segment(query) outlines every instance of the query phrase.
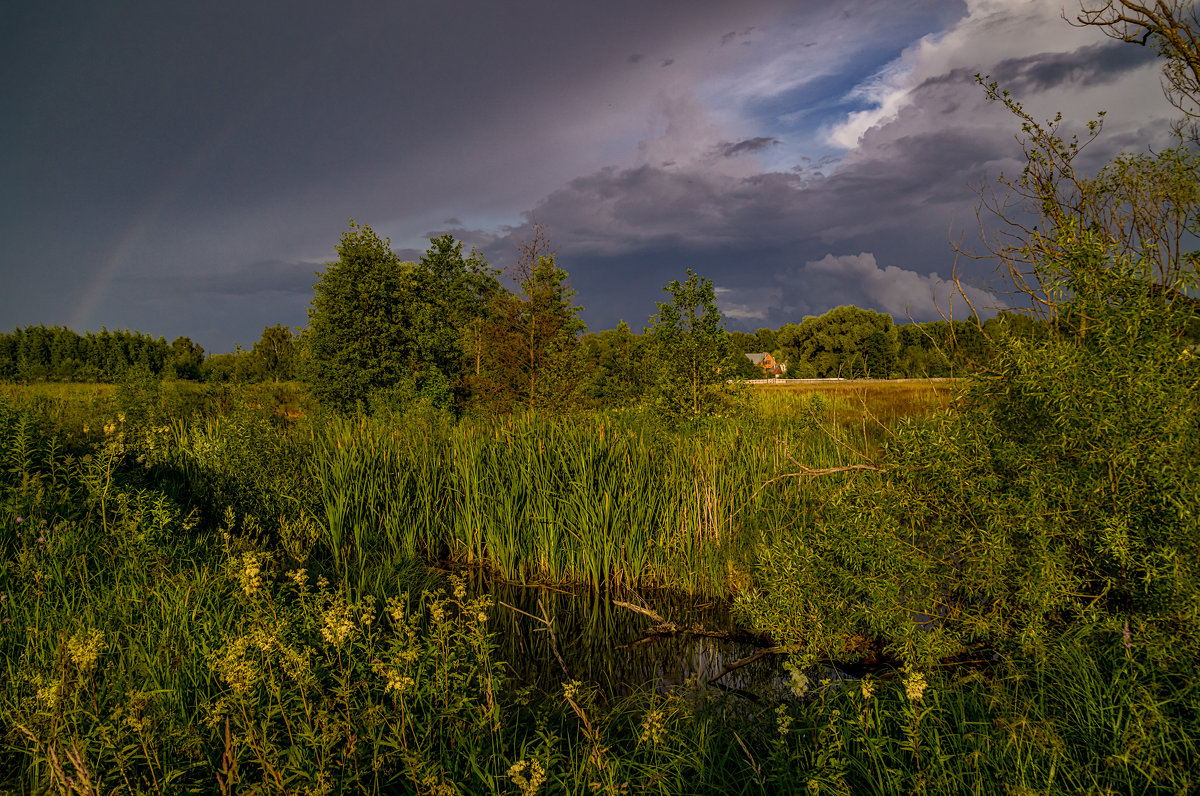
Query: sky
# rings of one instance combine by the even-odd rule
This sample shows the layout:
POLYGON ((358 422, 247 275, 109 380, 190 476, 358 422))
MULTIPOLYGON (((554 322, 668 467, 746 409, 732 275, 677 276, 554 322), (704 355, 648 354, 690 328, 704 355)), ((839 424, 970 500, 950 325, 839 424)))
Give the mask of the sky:
POLYGON ((1011 301, 992 261, 955 254, 957 249, 981 254, 979 192, 1020 171, 1019 123, 974 83, 977 72, 999 79, 1039 119, 1062 112, 1069 132, 1105 110, 1104 135, 1086 151, 1093 164, 1118 151, 1145 152, 1168 143, 1171 114, 1153 51, 1066 24, 1078 6, 1051 0, 606 0, 602 2, 438 0, 257 1, 185 3, 114 0, 98 3, 15 0, 0 9, 0 329, 42 324, 83 330, 134 329, 171 340, 184 334, 214 353, 252 346, 267 325, 305 326, 312 287, 351 219, 370 226, 406 259, 417 259, 433 237, 449 232, 506 270, 535 222, 546 227, 590 330, 647 325, 666 284, 692 270, 713 281, 728 329, 776 328, 846 303, 890 313, 899 323, 965 315, 946 280, 956 273, 980 312, 993 313, 1011 301))

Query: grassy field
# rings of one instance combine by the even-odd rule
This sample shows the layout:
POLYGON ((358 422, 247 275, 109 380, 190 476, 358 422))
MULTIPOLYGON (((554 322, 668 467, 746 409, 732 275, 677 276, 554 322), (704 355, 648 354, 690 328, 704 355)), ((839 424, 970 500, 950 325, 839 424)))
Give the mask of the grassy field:
MULTIPOLYGON (((670 587, 700 594, 756 594, 768 579, 761 551, 784 549, 798 561, 828 535, 828 508, 850 490, 866 495, 880 483, 881 442, 904 424, 953 405, 947 384, 853 383, 755 388, 742 414, 668 431, 646 413, 456 419, 420 412, 341 418, 316 412, 292 385, 264 385, 249 393, 184 385, 3 387, 0 403, 0 791, 12 793, 662 793, 966 793, 1187 792, 1193 788, 1200 689, 1186 671, 1142 653, 1141 638, 1066 636, 1030 658, 993 645, 919 670, 879 661, 855 670, 861 677, 822 682, 830 662, 790 670, 791 698, 764 704, 697 683, 610 703, 588 682, 542 690, 517 683, 497 652, 492 598, 423 568, 434 557, 489 568, 511 580, 582 582, 597 590, 670 587)), ((850 584, 829 579, 812 600, 854 599, 850 584)))
POLYGON ((760 411, 768 415, 782 415, 795 414, 811 396, 819 396, 830 403, 832 409, 831 418, 836 423, 860 427, 864 422, 888 428, 903 419, 923 417, 938 410, 953 407, 955 392, 961 380, 945 379, 847 380, 824 380, 814 379, 784 381, 766 384, 754 384, 753 389, 760 401, 760 411))

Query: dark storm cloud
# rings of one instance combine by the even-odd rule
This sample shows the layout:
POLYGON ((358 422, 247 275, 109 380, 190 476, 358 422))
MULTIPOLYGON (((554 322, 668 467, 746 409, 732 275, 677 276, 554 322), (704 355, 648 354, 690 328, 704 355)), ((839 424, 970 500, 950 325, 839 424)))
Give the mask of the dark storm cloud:
POLYGON ((122 289, 131 289, 135 284, 144 283, 151 287, 151 293, 162 292, 165 282, 169 282, 172 287, 193 294, 202 294, 208 296, 261 296, 265 294, 290 294, 302 296, 306 299, 311 296, 313 284, 318 280, 316 272, 324 269, 324 265, 300 262, 261 261, 235 266, 208 273, 192 273, 181 275, 148 274, 137 277, 122 277, 122 289))
MULTIPOLYGON (((429 238, 448 232, 504 268, 534 218, 548 227, 593 328, 645 321, 666 282, 692 266, 716 281, 731 322, 773 326, 834 301, 928 310, 938 282, 954 265, 947 238, 974 224, 975 185, 1017 165, 1011 118, 983 101, 970 75, 987 70, 1033 93, 1085 94, 1124 81, 1147 57, 1142 48, 1103 44, 1024 46, 1041 28, 1011 24, 1014 18, 1052 4, 945 0, 849 0, 838 4, 785 0, 558 3, 388 3, 363 0, 337 6, 315 0, 170 4, 135 1, 122 4, 24 5, 0 25, 0 185, 0 263, 7 290, 0 293, 0 327, 71 322, 190 336, 213 351, 253 342, 266 324, 302 325, 315 276, 352 218, 373 225, 403 259, 419 259, 429 238), (892 69, 907 50, 944 46, 950 55, 903 84, 899 104, 858 89, 892 69), (854 127, 849 144, 830 144, 827 131, 877 104, 888 112, 854 127), (962 20, 980 22, 955 40, 962 20), (1002 54, 974 57, 989 46, 1002 54)), ((1111 125, 1113 140, 1143 147, 1161 118, 1146 112, 1138 125, 1111 125)))
MULTIPOLYGON (((611 138, 645 125, 639 117, 660 88, 652 79, 628 81, 626 76, 673 58, 669 73, 687 81, 704 68, 696 42, 712 42, 739 23, 775 20, 795 5, 784 0, 750 0, 735 6, 718 0, 650 4, 627 0, 569 8, 542 0, 516 7, 454 0, 427 4, 359 2, 338 6, 312 0, 244 4, 220 0, 200 5, 150 3, 29 5, 6 11, 0 31, 0 113, 6 146, 0 151, 0 237, 7 241, 0 265, 10 290, 0 300, 0 326, 63 322, 155 326, 153 315, 120 318, 134 309, 118 290, 122 276, 162 273, 160 305, 188 302, 189 291, 220 263, 327 258, 350 217, 375 224, 383 235, 402 229, 414 249, 424 231, 449 218, 513 218, 556 184, 611 159, 611 138), (39 280, 54 273, 55 286, 39 280)), ((259 313, 291 310, 264 298, 259 313)))
POLYGON ((1037 92, 1042 92, 1068 85, 1093 86, 1110 84, 1129 71, 1144 67, 1156 60, 1156 53, 1149 48, 1132 46, 1126 43, 1110 40, 1069 52, 1040 53, 1029 57, 1008 59, 997 63, 990 75, 1017 96, 1037 92))
POLYGON ((734 157, 742 154, 758 152, 780 143, 779 139, 772 137, 760 137, 762 136, 722 145, 719 151, 723 157, 734 157))
MULTIPOLYGON (((956 246, 978 251, 980 190, 1003 172, 1019 173, 1020 149, 1013 136, 1018 124, 998 103, 988 103, 969 70, 953 69, 915 85, 895 117, 866 131, 857 148, 826 176, 801 166, 789 173, 726 174, 697 159, 686 167, 607 168, 574 180, 546 197, 534 211, 573 259, 563 260, 581 293, 585 286, 601 307, 619 307, 632 286, 643 292, 655 289, 650 274, 658 275, 658 285, 693 266, 722 286, 720 302, 730 326, 748 329, 794 321, 844 303, 872 307, 902 319, 931 320, 946 312, 962 318, 969 310, 959 294, 964 292, 977 310, 989 313, 1007 305, 990 263, 957 256, 956 246)), ((1005 61, 1008 78, 1024 76, 1026 95, 1038 96, 1035 85, 1054 88, 1067 81, 1096 86, 1146 64, 1143 58, 1113 59, 1109 44, 1052 57, 1044 55, 1005 61), (1093 77, 1081 71, 1100 60, 1106 64, 1093 77)), ((757 137, 718 147, 718 153, 757 152, 774 146, 775 138, 757 137)), ((1103 150, 1116 152, 1130 140, 1146 142, 1148 130, 1130 129, 1128 119, 1103 150)), ((618 320, 612 313, 587 312, 588 321, 608 327, 618 320)), ((509 233, 508 245, 528 231, 520 228, 509 233)), ((1004 223, 984 215, 984 225, 1004 223)), ((640 312, 623 314, 638 321, 640 312)))

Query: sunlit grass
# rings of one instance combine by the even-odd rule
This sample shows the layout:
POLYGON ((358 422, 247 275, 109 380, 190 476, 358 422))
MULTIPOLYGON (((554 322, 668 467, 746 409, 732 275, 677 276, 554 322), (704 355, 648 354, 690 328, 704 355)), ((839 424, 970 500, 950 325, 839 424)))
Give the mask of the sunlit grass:
POLYGON ((485 598, 448 583, 438 588, 411 562, 414 555, 444 555, 495 568, 514 578, 579 580, 601 585, 672 584, 696 590, 754 587, 732 573, 765 533, 785 533, 798 522, 818 531, 825 486, 802 478, 769 479, 803 466, 834 466, 858 455, 838 395, 794 398, 793 411, 664 433, 644 417, 512 418, 458 422, 424 414, 351 420, 281 419, 268 402, 236 400, 227 415, 134 422, 142 395, 77 395, 80 410, 48 403, 52 395, 0 396, 0 788, 15 793, 390 793, 605 793, 842 793, 1193 792, 1200 696, 1194 672, 1169 670, 1143 654, 1138 637, 1076 633, 1033 659, 987 656, 973 664, 923 672, 929 686, 915 698, 910 675, 881 668, 863 681, 823 684, 815 671, 805 697, 761 705, 694 686, 607 703, 591 683, 543 692, 518 686, 497 654, 485 598), (45 430, 89 427, 72 453, 45 430))

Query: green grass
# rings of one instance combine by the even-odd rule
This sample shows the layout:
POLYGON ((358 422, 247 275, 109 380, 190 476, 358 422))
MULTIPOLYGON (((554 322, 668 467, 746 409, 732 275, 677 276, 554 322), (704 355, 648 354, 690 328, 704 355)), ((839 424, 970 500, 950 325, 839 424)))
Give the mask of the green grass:
POLYGON ((587 682, 566 691, 522 688, 510 678, 491 633, 502 624, 482 596, 433 580, 413 559, 438 555, 491 568, 513 579, 580 581, 596 587, 670 585, 701 592, 753 591, 753 557, 772 536, 820 532, 821 507, 843 481, 801 477, 799 466, 830 467, 861 460, 853 427, 832 419, 842 409, 800 398, 790 411, 717 421, 666 434, 641 415, 448 420, 428 415, 335 419, 310 412, 291 420, 265 402, 234 400, 227 411, 172 418, 144 396, 127 391, 77 409, 25 391, 0 400, 0 791, 15 793, 517 793, 542 771, 538 793, 1185 793, 1194 791, 1200 700, 1194 665, 1157 658, 1135 629, 1128 643, 1108 630, 1079 628, 1034 657, 984 648, 977 661, 927 670, 928 687, 917 701, 906 693, 907 673, 879 667, 866 680, 824 685, 814 669, 804 697, 763 705, 689 686, 666 695, 646 691, 612 704, 587 682))

